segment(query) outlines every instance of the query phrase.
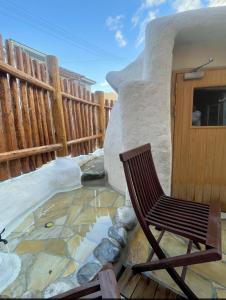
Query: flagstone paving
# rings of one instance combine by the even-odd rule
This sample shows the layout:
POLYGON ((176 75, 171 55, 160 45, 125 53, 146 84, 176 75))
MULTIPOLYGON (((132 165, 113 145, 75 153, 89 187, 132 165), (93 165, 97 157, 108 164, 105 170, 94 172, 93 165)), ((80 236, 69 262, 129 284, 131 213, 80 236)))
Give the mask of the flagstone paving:
MULTIPOLYGON (((193 265, 188 267, 186 277, 186 282, 199 298, 226 298, 226 220, 222 218, 222 250, 223 252, 221 261, 193 265)), ((128 244, 128 252, 126 265, 130 266, 136 263, 146 262, 150 253, 151 248, 142 230, 138 224, 128 244)), ((161 240, 160 244, 167 256, 173 256, 183 254, 185 254, 187 250, 187 240, 170 233, 166 232, 161 240)), ((179 293, 180 290, 165 270, 157 270, 159 271, 146 272, 146 275, 152 278, 161 284, 171 288, 179 293)), ((161 233, 151 226, 152 231, 156 237, 161 233)), ((181 273, 182 268, 176 268, 179 273, 181 273)), ((192 251, 197 251, 195 247, 192 251)))
MULTIPOLYGON (((16 280, 0 294, 11 298, 20 297, 25 293, 29 295, 32 291, 32 297, 43 297, 43 292, 48 285, 56 280, 65 279, 70 280, 73 286, 77 286, 75 273, 78 269, 81 263, 83 263, 88 259, 99 242, 97 237, 92 237, 92 230, 99 219, 112 224, 117 207, 124 205, 124 197, 107 187, 91 187, 87 186, 70 192, 62 193, 57 194, 28 216, 10 235, 7 239, 9 251, 17 254, 21 258, 22 264, 21 271, 16 280), (52 227, 46 229, 45 224, 52 221, 52 227)), ((1 251, 8 251, 2 245, 1 251)))

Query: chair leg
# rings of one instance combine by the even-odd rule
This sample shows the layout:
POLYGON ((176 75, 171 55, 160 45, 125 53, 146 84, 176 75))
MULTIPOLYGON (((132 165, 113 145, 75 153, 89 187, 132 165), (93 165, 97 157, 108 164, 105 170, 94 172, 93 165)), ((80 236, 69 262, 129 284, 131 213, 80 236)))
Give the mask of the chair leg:
POLYGON ((199 243, 195 241, 193 241, 193 242, 198 250, 201 250, 201 247, 199 243))

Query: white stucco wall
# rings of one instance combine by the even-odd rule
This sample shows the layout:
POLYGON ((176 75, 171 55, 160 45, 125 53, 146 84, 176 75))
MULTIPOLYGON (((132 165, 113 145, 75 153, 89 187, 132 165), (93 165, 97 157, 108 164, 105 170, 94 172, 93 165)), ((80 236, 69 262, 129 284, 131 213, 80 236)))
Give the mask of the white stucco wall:
POLYGON ((209 57, 214 57, 214 66, 219 66, 226 65, 226 34, 226 7, 220 7, 216 8, 209 8, 186 12, 157 19, 149 23, 146 29, 145 47, 143 53, 132 63, 121 71, 107 73, 107 80, 111 85, 119 94, 118 102, 113 111, 106 135, 105 146, 105 168, 108 173, 110 184, 117 189, 125 193, 125 183, 123 171, 120 165, 118 154, 121 152, 145 143, 150 142, 151 143, 157 170, 161 182, 166 193, 170 193, 171 179, 172 151, 171 138, 170 103, 171 79, 172 69, 180 69, 186 67, 195 67, 207 61, 209 57))

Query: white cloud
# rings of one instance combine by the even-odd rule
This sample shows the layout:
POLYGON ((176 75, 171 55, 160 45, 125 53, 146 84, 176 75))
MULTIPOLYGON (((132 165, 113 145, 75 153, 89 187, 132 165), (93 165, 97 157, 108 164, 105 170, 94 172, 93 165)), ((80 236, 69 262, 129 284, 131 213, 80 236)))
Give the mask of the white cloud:
POLYGON ((127 44, 127 43, 121 31, 119 30, 118 29, 115 33, 115 39, 117 42, 120 48, 122 48, 126 46, 127 44))
POLYGON ((226 6, 226 0, 209 0, 208 6, 213 7, 222 6, 226 6))
POLYGON ((109 30, 114 32, 115 39, 121 49, 127 45, 127 42, 122 32, 123 25, 123 21, 122 23, 124 17, 123 15, 119 15, 115 17, 113 17, 109 16, 106 20, 106 26, 107 26, 109 30))
POLYGON ((151 8, 155 6, 156 7, 166 2, 166 0, 142 0, 140 5, 139 7, 135 13, 132 17, 131 20, 133 27, 135 27, 142 21, 142 17, 146 10, 151 8))
POLYGON ((110 16, 108 17, 105 22, 107 27, 108 27, 109 30, 114 31, 121 29, 123 26, 123 25, 122 21, 124 17, 123 15, 119 15, 114 17, 110 16))
POLYGON ((156 13, 158 12, 154 11, 149 11, 147 15, 144 19, 140 24, 139 29, 139 33, 137 38, 136 45, 137 46, 141 45, 144 41, 145 37, 145 29, 148 23, 152 20, 156 18, 156 13))
POLYGON ((165 0, 146 0, 145 3, 145 4, 147 8, 155 6, 158 6, 167 1, 165 0))
POLYGON ((201 8, 202 7, 202 3, 201 0, 175 0, 172 4, 173 8, 178 12, 181 12, 189 10, 201 8))

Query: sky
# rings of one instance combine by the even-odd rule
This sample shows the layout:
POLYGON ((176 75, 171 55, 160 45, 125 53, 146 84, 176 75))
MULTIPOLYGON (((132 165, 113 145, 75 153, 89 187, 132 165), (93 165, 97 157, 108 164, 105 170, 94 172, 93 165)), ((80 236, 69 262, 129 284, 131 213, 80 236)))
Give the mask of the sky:
POLYGON ((226 5, 226 0, 37 0, 0 0, 0 34, 6 39, 10 38, 44 53, 57 56, 61 66, 85 76, 97 82, 92 90, 99 90, 112 91, 105 79, 106 74, 110 71, 122 69, 135 59, 143 49, 145 38, 145 28, 148 22, 156 18, 192 9, 211 6, 219 6, 226 5))

